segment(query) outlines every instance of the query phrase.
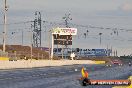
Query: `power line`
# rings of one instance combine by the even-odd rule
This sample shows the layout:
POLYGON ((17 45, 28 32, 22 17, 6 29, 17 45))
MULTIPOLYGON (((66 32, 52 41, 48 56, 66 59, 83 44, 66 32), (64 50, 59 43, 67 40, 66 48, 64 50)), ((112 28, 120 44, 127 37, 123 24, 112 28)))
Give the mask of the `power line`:
MULTIPOLYGON (((24 24, 33 22, 35 21, 23 21, 19 22, 9 23, 6 25, 10 25, 19 24, 24 24)), ((0 25, 4 25, 5 24, 0 24, 0 25)))
MULTIPOLYGON (((68 24, 72 27, 77 27, 88 28, 95 29, 108 30, 112 30, 112 31, 116 30, 120 31, 118 30, 122 31, 131 32, 132 30, 132 29, 121 28, 111 27, 104 27, 91 25, 82 25, 70 23, 68 24)), ((68 22, 64 23, 59 23, 51 21, 43 21, 43 24, 56 25, 64 25, 68 22)), ((20 22, 8 23, 7 25, 19 24, 23 24, 35 22, 33 21, 22 21, 20 22)), ((0 24, 0 25, 4 25, 5 24, 0 24)))

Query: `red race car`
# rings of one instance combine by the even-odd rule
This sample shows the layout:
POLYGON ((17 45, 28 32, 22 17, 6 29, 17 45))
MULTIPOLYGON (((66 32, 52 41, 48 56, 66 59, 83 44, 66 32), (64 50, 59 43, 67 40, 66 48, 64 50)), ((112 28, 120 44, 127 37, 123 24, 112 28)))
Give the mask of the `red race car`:
POLYGON ((112 63, 113 64, 117 65, 122 66, 122 62, 121 61, 116 59, 117 60, 113 60, 112 63))

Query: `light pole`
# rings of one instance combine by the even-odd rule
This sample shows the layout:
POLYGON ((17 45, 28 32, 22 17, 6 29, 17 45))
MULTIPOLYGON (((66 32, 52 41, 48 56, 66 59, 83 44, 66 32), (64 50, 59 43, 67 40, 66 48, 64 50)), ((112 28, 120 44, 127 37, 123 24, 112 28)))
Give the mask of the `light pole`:
POLYGON ((100 46, 101 44, 101 37, 102 33, 99 33, 100 39, 100 46))
POLYGON ((84 34, 84 38, 86 39, 86 35, 87 36, 85 32, 84 34))
POLYGON ((88 37, 89 30, 87 30, 87 34, 86 34, 88 37))
POLYGON ((7 16, 6 18, 8 8, 7 7, 6 1, 7 2, 6 0, 4 2, 4 26, 3 39, 3 52, 5 52, 6 39, 6 34, 7 26, 6 28, 7 24, 7 16))

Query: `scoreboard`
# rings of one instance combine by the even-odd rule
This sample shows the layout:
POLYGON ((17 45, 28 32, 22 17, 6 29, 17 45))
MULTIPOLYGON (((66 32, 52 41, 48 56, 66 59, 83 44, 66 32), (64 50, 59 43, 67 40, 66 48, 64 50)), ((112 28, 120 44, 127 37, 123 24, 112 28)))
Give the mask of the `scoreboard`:
POLYGON ((54 44, 57 45, 72 45, 72 35, 61 35, 55 34, 53 35, 54 37, 54 44))
POLYGON ((52 34, 54 38, 54 45, 72 45, 72 36, 77 34, 77 29, 75 28, 56 28, 52 30, 52 34))

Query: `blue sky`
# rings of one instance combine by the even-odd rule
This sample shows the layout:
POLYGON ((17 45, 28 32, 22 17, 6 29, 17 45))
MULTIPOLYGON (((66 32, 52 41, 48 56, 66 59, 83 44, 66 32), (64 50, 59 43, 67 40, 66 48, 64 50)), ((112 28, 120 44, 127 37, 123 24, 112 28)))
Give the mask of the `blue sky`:
MULTIPOLYGON (((62 18, 65 14, 66 13, 71 13, 71 18, 74 19, 70 22, 74 24, 88 25, 92 25, 94 26, 107 28, 107 27, 120 29, 131 30, 132 30, 132 24, 131 26, 132 20, 132 0, 7 0, 8 8, 9 6, 8 15, 8 23, 16 22, 33 20, 34 18, 34 12, 39 10, 42 14, 42 20, 44 20, 62 23, 63 22, 62 18)), ((79 39, 75 37, 74 47, 89 48, 106 48, 107 44, 110 48, 111 46, 116 50, 118 50, 120 55, 126 54, 131 54, 132 52, 131 47, 132 49, 132 42, 126 40, 130 40, 132 38, 130 32, 119 31, 119 36, 109 34, 113 33, 113 30, 104 30, 96 28, 80 28, 82 27, 78 28, 78 33, 81 37, 81 39, 79 39), (102 46, 99 45, 99 39, 98 35, 99 31, 103 33, 102 38, 102 46), (85 39, 83 37, 83 33, 87 30, 89 30, 89 38, 85 39), (123 38, 123 41, 119 40, 123 38), (95 37, 97 38, 92 38, 95 37)), ((3 8, 4 0, 0 0, 0 22, 2 25, 3 21, 3 8)), ((24 28, 24 25, 18 26, 19 25, 15 25, 13 26, 8 27, 8 30, 13 31, 15 30, 24 28)), ((43 36, 43 46, 47 46, 48 45, 48 41, 46 38, 48 37, 43 36)), ((17 44, 20 44, 19 41, 20 40, 20 33, 19 33, 15 35, 19 37, 14 37, 17 39, 15 39, 17 44)), ((25 37, 25 45, 28 45, 29 43, 28 39, 25 37)), ((13 37, 8 39, 8 43, 12 42, 13 37)), ((1 33, 3 31, 2 26, 0 26, 1 33)), ((27 35, 25 32, 25 36, 28 36, 28 32, 27 35)), ((25 25, 29 25, 31 24, 27 24, 25 25)))

